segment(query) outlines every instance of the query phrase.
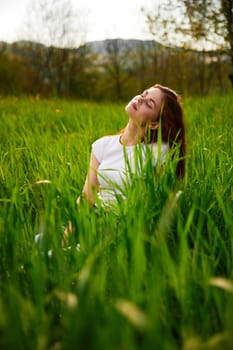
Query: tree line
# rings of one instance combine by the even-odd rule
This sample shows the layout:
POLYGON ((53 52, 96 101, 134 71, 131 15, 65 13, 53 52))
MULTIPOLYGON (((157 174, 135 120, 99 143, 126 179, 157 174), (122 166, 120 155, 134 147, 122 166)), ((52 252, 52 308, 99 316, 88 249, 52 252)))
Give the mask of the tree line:
POLYGON ((20 95, 24 94, 35 95, 39 94, 45 97, 57 96, 61 97, 103 100, 124 100, 141 90, 157 82, 171 86, 184 95, 205 95, 213 92, 220 93, 230 92, 231 87, 228 77, 231 67, 228 56, 217 50, 207 52, 165 47, 153 41, 133 41, 134 45, 128 40, 113 39, 104 41, 105 52, 95 53, 87 43, 76 49, 49 47, 31 42, 16 42, 10 46, 2 43, 0 54, 0 95, 20 95))
POLYGON ((25 25, 26 33, 32 33, 34 40, 20 41, 12 44, 0 43, 0 95, 35 95, 39 94, 46 97, 54 96, 70 98, 122 100, 127 99, 139 91, 157 82, 172 87, 183 95, 205 95, 211 93, 225 93, 231 91, 233 84, 233 0, 200 1, 188 0, 176 0, 176 4, 170 0, 165 0, 158 6, 150 11, 143 9, 147 23, 153 39, 149 41, 112 39, 103 41, 100 49, 96 49, 97 43, 85 43, 84 38, 80 39, 80 45, 76 49, 72 39, 81 35, 80 14, 74 13, 70 0, 54 0, 52 5, 48 0, 35 0, 31 5, 29 14, 25 25), (72 27, 72 23, 78 23, 78 27, 72 27))

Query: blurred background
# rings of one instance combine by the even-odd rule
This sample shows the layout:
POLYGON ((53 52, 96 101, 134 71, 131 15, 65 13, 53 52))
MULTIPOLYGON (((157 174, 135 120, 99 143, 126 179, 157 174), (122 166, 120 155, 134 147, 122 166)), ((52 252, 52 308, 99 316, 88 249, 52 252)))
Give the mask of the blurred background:
POLYGON ((0 0, 0 96, 21 95, 119 101, 125 100, 154 83, 159 83, 170 86, 184 96, 195 95, 222 94, 231 93, 233 85, 233 0, 217 0, 213 1, 193 0, 120 0, 116 1, 104 0, 89 0, 87 4, 73 0, 7 0, 0 0))

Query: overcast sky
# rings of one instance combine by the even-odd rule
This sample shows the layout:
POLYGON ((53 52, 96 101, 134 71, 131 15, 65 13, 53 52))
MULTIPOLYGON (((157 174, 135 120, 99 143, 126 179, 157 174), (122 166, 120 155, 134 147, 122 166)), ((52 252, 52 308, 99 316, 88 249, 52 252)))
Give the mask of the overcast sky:
MULTIPOLYGON (((147 7, 157 5, 155 4, 162 0, 86 0, 72 0, 74 7, 83 6, 88 14, 89 29, 89 33, 87 34, 86 41, 95 40, 101 40, 107 38, 133 38, 146 39, 151 38, 146 25, 145 24, 145 17, 140 10, 142 6, 147 7)), ((23 18, 25 18, 25 12, 29 3, 36 0, 0 0, 0 41, 6 41, 10 42, 26 38, 22 36, 21 30, 23 18)))

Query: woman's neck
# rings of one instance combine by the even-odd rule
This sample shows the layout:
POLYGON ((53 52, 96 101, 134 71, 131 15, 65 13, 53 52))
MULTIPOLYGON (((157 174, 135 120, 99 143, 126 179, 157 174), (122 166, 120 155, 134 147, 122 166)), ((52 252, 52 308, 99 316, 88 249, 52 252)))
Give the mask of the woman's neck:
POLYGON ((143 141, 144 137, 145 130, 141 126, 141 128, 138 127, 130 120, 123 132, 120 139, 121 143, 125 146, 132 146, 137 144, 143 141))

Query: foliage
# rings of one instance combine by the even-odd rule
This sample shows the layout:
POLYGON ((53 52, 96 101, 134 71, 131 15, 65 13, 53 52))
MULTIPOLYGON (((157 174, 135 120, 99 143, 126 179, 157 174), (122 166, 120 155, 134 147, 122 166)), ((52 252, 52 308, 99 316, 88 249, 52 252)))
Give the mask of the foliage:
POLYGON ((177 183, 173 177, 172 163, 168 162, 164 173, 153 176, 148 165, 144 180, 136 180, 130 194, 130 202, 119 203, 120 213, 96 211, 83 204, 78 212, 74 201, 81 190, 88 165, 91 143, 102 135, 114 133, 126 124, 123 107, 115 104, 99 104, 75 101, 28 99, 0 99, 1 128, 0 181, 1 194, 0 203, 0 346, 5 349, 72 349, 76 348, 99 349, 231 349, 233 344, 231 328, 233 319, 232 268, 232 235, 233 229, 232 212, 232 96, 184 99, 188 136, 187 174, 183 182, 177 183), (72 220, 76 231, 69 242, 71 249, 62 249, 62 225, 67 223, 68 218, 72 220), (35 245, 34 238, 41 229, 44 233, 43 245, 35 245), (76 242, 80 242, 80 251, 76 250, 76 242))
MULTIPOLYGON (((153 9, 148 10, 142 9, 146 14, 147 21, 149 29, 156 39, 170 45, 182 46, 191 49, 197 49, 204 52, 212 49, 220 52, 223 58, 227 54, 231 61, 231 70, 233 63, 233 0, 228 0, 206 1, 200 0, 177 0, 174 5, 174 1, 166 0, 153 9)), ((231 83, 233 83, 232 72, 229 76, 231 83)))
POLYGON ((72 1, 68 0, 54 0, 53 2, 46 0, 36 0, 27 4, 27 8, 22 26, 21 31, 28 40, 45 44, 47 46, 51 46, 65 48, 72 47, 83 44, 84 38, 84 33, 87 34, 87 27, 84 18, 85 13, 81 8, 73 6, 72 1))
POLYGON ((222 53, 217 51, 205 52, 166 47, 153 41, 122 41, 121 46, 119 41, 112 40, 112 48, 108 42, 107 52, 102 54, 93 52, 87 44, 75 49, 64 49, 44 46, 37 43, 20 42, 7 46, 0 57, 1 95, 23 95, 27 94, 32 95, 66 97, 99 100, 108 100, 112 101, 121 100, 125 101, 135 94, 156 82, 170 86, 184 95, 205 95, 213 93, 226 93, 231 89, 228 77, 230 70, 230 61, 222 57, 222 53))
POLYGON ((21 84, 22 74, 21 76, 22 68, 21 63, 19 59, 13 55, 13 56, 9 57, 8 55, 4 54, 0 54, 0 94, 17 94, 22 91, 21 90, 21 84))
POLYGON ((233 5, 232 0, 220 0, 214 1, 204 0, 177 0, 175 3, 169 0, 165 0, 164 2, 150 10, 143 8, 143 11, 146 15, 149 28, 152 33, 165 43, 172 45, 175 42, 179 47, 183 42, 183 45, 194 49, 196 48, 206 50, 207 47, 212 47, 216 49, 229 49, 231 52, 231 42, 233 5))

